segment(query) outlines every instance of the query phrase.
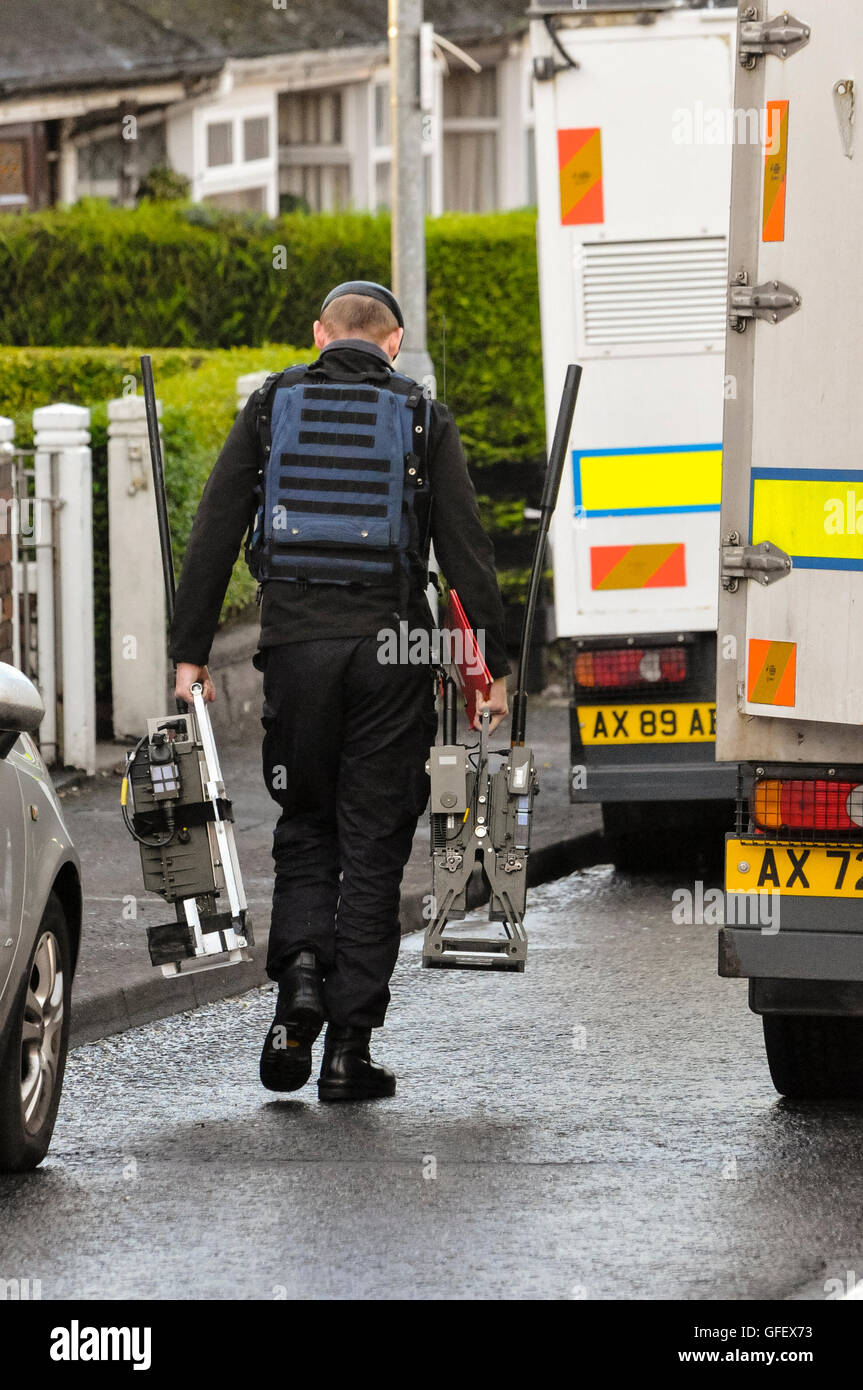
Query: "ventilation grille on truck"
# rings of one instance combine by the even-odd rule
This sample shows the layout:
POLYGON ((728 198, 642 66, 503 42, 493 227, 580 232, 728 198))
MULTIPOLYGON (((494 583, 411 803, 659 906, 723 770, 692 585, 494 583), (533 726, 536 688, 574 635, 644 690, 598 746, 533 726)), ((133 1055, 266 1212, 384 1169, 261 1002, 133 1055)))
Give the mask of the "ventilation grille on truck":
POLYGON ((580 247, 584 346, 590 347, 673 342, 715 342, 724 338, 726 325, 727 274, 727 245, 724 237, 683 240, 589 244, 580 247))

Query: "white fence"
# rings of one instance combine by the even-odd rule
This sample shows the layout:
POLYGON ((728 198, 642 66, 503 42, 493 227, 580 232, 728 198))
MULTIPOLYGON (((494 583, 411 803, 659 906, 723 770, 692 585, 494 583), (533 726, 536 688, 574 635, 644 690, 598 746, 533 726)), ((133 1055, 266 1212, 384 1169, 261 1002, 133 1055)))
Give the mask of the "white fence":
POLYGON ((96 739, 93 599, 92 474, 88 408, 57 403, 33 412, 34 449, 15 449, 13 422, 0 418, 3 447, 12 457, 13 489, 3 522, 12 541, 13 618, 13 659, 37 682, 47 709, 39 735, 45 760, 94 772, 96 739))

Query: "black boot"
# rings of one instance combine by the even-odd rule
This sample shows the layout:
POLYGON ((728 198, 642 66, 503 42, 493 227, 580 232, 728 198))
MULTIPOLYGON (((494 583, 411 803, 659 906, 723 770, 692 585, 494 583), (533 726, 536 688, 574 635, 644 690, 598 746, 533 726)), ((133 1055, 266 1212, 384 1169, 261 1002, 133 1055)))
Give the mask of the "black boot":
POLYGON ((321 993, 322 975, 313 951, 302 951, 294 955, 279 978, 278 1000, 274 1019, 266 1038, 260 1060, 260 1078, 263 1086, 272 1091, 287 1092, 297 1090, 305 1084, 311 1073, 311 1048, 324 1023, 324 1013, 321 993))
POLYGON ((327 1031, 321 1072, 318 1083, 318 1094, 321 1101, 361 1100, 392 1096, 396 1088, 396 1077, 390 1070, 374 1062, 369 1056, 370 1029, 339 1027, 330 1024, 327 1031))

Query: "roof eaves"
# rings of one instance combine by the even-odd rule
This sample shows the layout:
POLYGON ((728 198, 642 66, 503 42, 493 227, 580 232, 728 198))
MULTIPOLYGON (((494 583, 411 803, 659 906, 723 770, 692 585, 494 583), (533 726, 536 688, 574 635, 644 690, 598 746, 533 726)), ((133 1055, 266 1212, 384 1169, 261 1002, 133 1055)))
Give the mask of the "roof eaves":
POLYGON ((145 83, 174 82, 219 75, 225 65, 225 59, 205 58, 167 64, 146 64, 129 69, 105 68, 88 70, 86 74, 56 75, 48 80, 44 75, 34 74, 0 81, 0 97, 5 98, 37 93, 47 97, 54 93, 66 93, 102 87, 125 88, 145 83))

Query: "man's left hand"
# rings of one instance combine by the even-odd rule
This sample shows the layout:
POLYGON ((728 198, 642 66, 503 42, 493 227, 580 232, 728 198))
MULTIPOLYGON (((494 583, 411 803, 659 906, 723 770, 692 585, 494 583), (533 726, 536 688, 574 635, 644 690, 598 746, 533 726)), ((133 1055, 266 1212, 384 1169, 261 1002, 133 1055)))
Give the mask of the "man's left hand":
POLYGON ((205 702, 210 702, 216 699, 215 689, 206 665, 200 666, 190 663, 180 662, 176 668, 175 696, 191 705, 193 701, 191 690, 191 685, 199 682, 202 686, 202 694, 205 702))

